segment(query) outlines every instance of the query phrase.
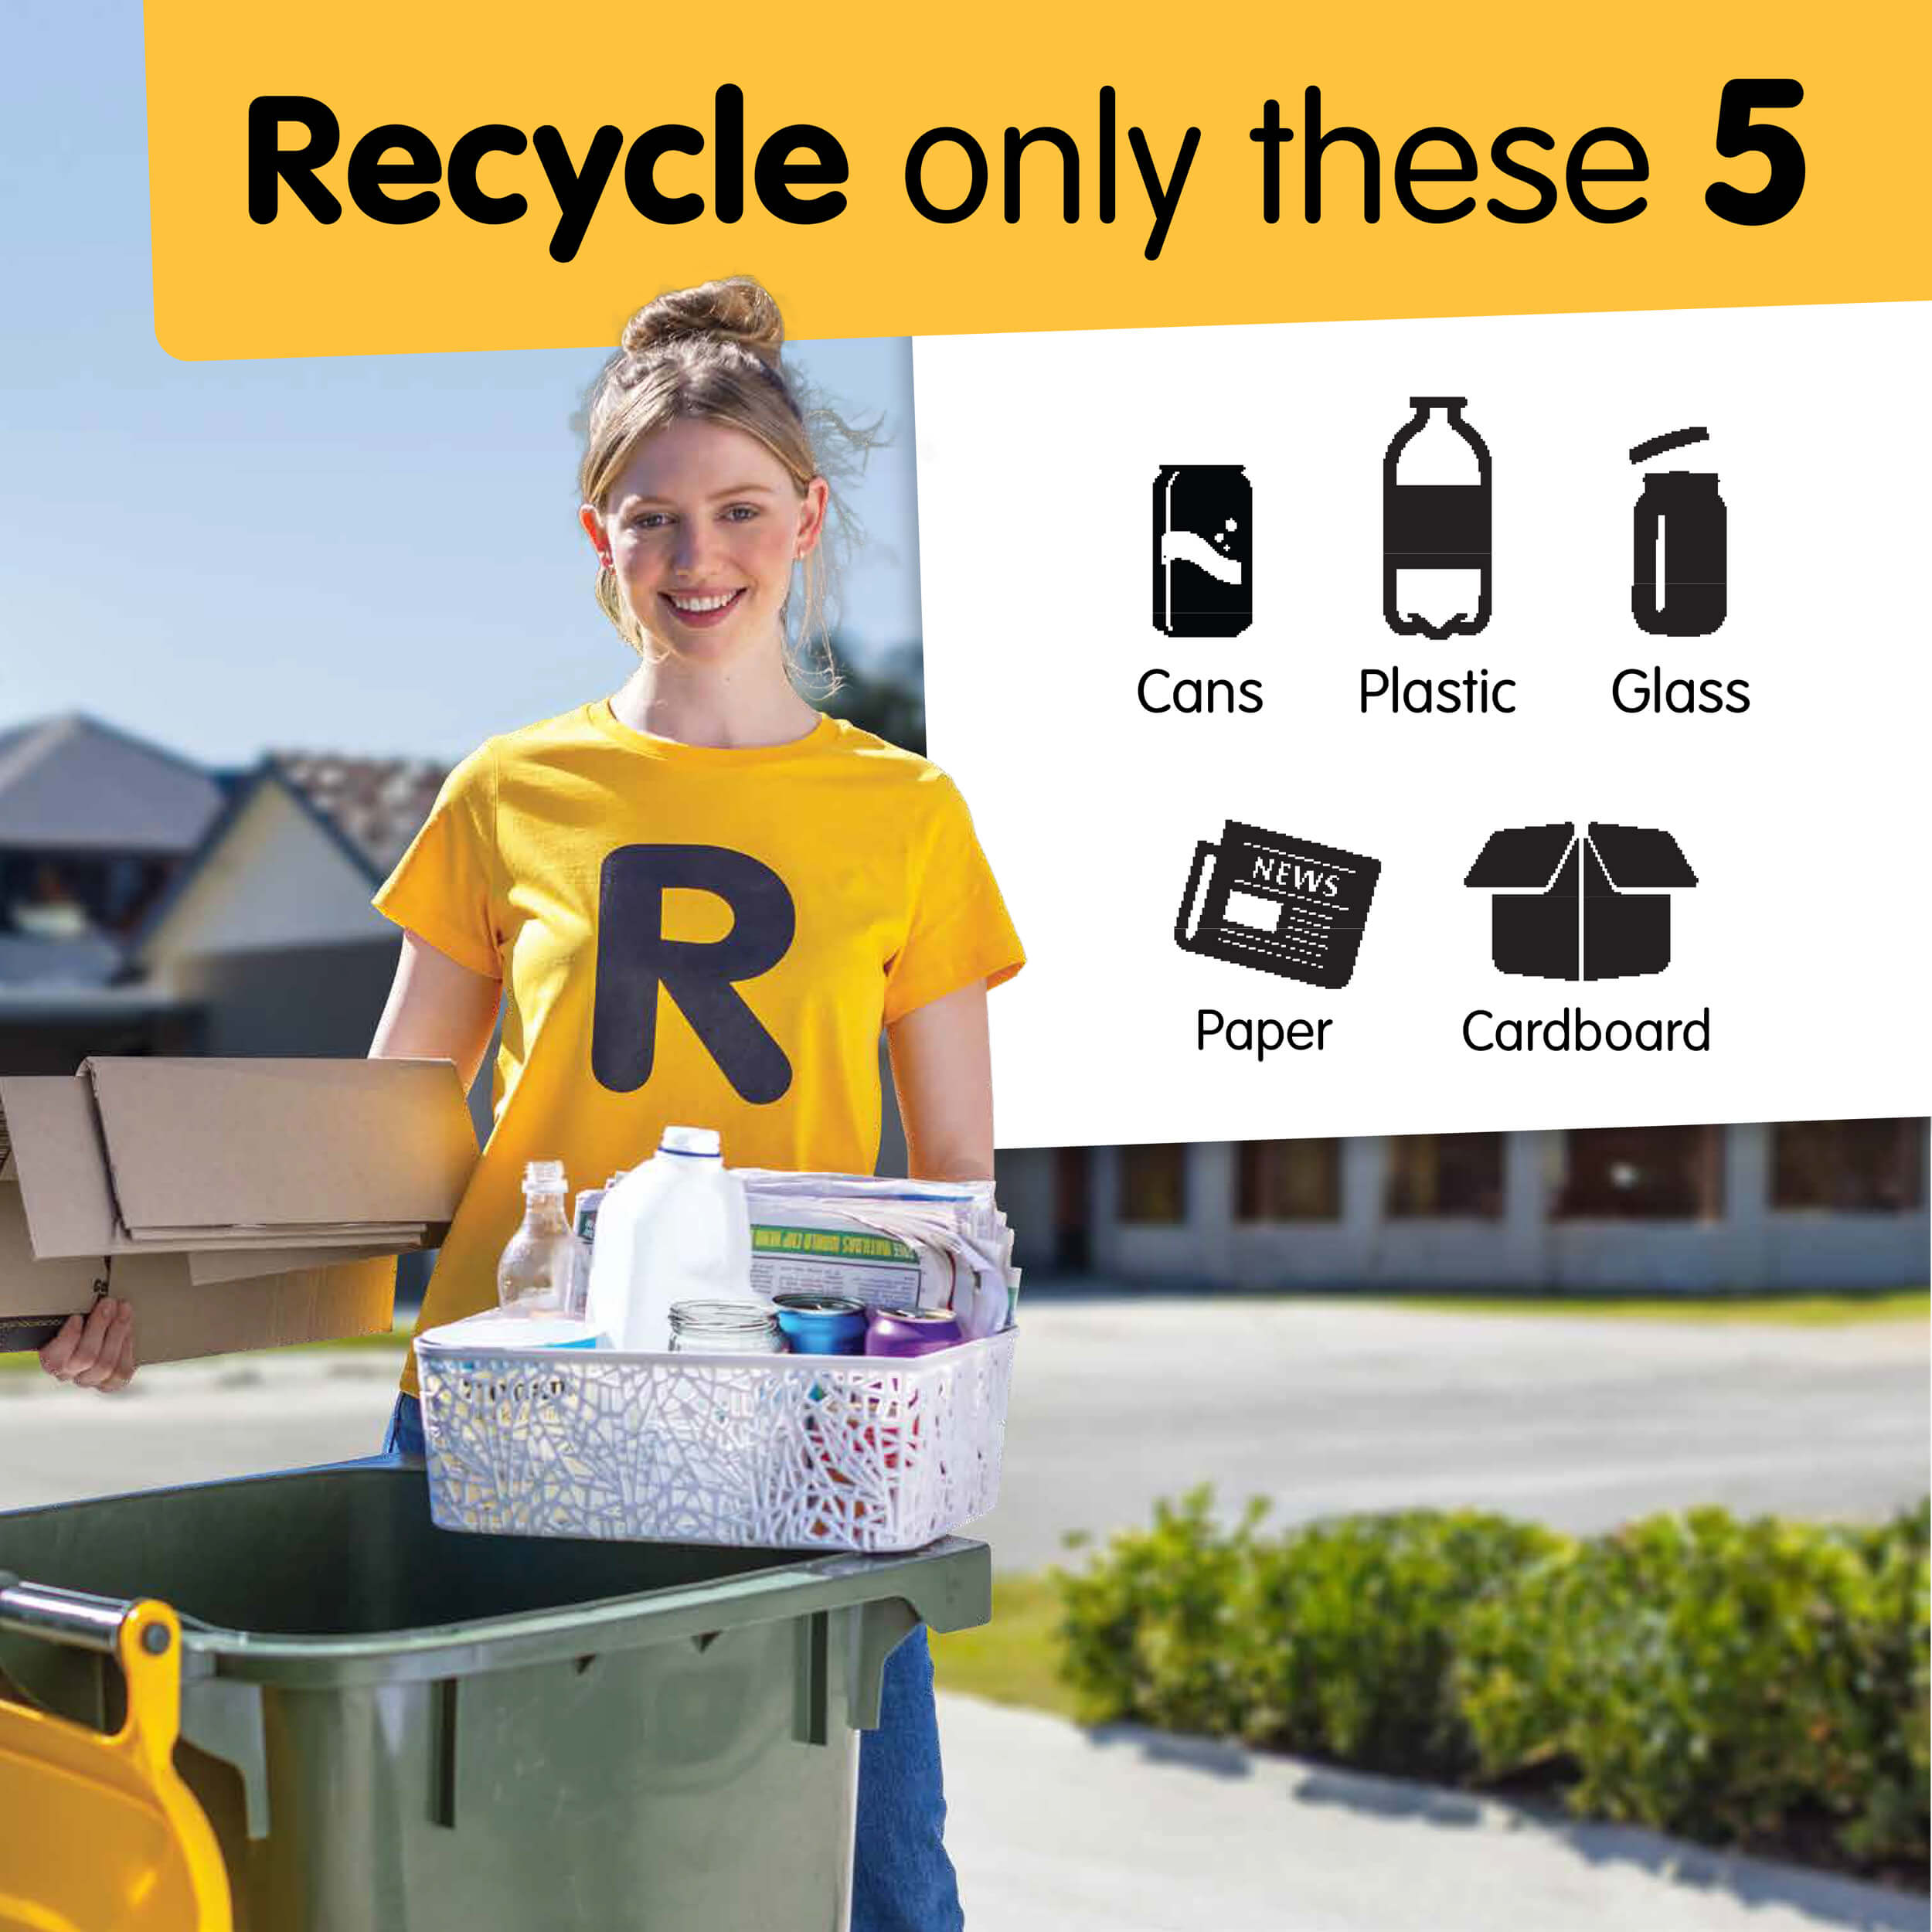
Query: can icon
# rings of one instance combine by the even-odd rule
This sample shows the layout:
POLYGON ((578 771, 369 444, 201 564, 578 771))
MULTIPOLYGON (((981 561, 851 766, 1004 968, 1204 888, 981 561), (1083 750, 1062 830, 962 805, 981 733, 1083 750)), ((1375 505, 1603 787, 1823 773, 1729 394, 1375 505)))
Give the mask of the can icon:
POLYGON ((1243 465, 1165 465, 1154 479, 1152 523, 1153 621, 1155 628, 1171 637, 1234 636, 1247 630, 1252 619, 1251 492, 1243 465))

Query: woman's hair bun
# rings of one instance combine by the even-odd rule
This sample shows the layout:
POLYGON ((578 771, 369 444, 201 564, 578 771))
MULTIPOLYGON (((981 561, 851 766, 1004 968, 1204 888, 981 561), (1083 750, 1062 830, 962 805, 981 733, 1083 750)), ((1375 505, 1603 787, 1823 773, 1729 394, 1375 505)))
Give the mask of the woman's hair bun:
POLYGON ((662 295, 638 311, 626 325, 621 345, 626 355, 641 359, 686 338, 703 337, 736 343, 776 368, 784 337, 782 319, 777 302, 760 284, 747 277, 733 277, 662 295))

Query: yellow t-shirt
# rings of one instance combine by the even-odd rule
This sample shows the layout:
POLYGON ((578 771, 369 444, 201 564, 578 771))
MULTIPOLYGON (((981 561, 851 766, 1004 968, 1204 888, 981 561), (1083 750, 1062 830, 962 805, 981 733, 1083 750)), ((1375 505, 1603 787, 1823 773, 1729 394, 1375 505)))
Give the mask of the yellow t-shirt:
POLYGON ((436 1263, 418 1325, 431 1326, 495 1305, 496 1261, 522 1217, 525 1163, 560 1158, 573 1194, 649 1157, 667 1124, 716 1127, 730 1165, 871 1173, 877 1160, 881 1106, 877 1049, 881 1026, 971 982, 1010 978, 1024 956, 958 791, 935 765, 830 716, 791 744, 742 749, 692 747, 634 731, 600 699, 560 717, 491 739, 451 772, 425 825, 372 901, 379 911, 461 964, 503 981, 506 1002, 492 1087, 492 1130, 436 1263))

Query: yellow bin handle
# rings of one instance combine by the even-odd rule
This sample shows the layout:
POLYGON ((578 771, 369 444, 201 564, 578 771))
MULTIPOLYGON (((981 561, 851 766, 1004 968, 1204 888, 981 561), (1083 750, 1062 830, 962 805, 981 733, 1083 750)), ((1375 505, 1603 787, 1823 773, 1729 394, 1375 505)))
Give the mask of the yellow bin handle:
POLYGON ((175 1611, 158 1600, 125 1603, 35 1586, 0 1573, 0 1626, 99 1651, 117 1658, 126 1680, 127 1709, 124 1726, 114 1735, 0 1697, 0 1932, 233 1932, 232 1905, 226 1868, 209 1820, 172 1764, 180 1718, 181 1629, 175 1611))

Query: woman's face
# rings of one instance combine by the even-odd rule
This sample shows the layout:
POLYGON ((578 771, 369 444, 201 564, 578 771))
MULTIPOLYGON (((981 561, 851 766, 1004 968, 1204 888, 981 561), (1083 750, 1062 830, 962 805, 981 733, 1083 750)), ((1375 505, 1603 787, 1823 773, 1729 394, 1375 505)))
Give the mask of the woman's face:
POLYGON ((828 486, 816 478, 801 495, 784 466, 756 438, 727 424, 683 418, 645 437, 614 484, 601 511, 585 505, 581 520, 600 554, 608 556, 632 612, 648 633, 675 655, 719 662, 782 646, 781 613, 794 563, 815 547, 822 530, 828 486))

